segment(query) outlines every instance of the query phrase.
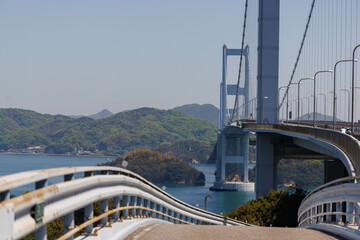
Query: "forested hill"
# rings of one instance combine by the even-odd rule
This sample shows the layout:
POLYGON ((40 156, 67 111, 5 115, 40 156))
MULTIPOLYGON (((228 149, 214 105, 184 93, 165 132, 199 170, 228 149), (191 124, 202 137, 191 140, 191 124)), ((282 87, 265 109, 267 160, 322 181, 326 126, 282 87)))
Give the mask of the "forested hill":
POLYGON ((17 109, 0 109, 0 149, 22 149, 33 146, 41 146, 48 152, 59 153, 72 152, 74 148, 109 154, 121 154, 125 152, 140 148, 153 148, 164 142, 170 143, 183 140, 190 139, 201 141, 212 142, 216 141, 216 125, 210 122, 188 116, 180 112, 171 110, 161 110, 150 108, 141 108, 135 110, 119 113, 103 119, 95 120, 86 117, 75 119, 61 115, 56 115, 40 114, 34 111, 17 109))
POLYGON ((218 124, 218 113, 219 109, 213 105, 211 104, 205 104, 201 105, 197 104, 188 104, 179 107, 175 107, 173 110, 181 111, 182 112, 190 116, 195 117, 214 122, 216 124, 218 124))

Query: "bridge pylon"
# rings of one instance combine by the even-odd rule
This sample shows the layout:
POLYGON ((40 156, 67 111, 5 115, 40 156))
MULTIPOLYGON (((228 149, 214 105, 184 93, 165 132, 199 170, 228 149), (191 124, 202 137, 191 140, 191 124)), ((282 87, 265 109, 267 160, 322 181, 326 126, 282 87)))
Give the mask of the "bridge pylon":
MULTIPOLYGON (((248 44, 244 49, 229 49, 224 43, 223 48, 223 53, 222 76, 222 81, 220 85, 220 110, 219 119, 220 117, 219 125, 219 129, 223 129, 228 122, 232 113, 233 109, 229 109, 227 105, 227 96, 236 96, 237 90, 237 84, 227 84, 227 56, 238 56, 245 57, 245 78, 244 87, 239 87, 238 91, 238 95, 244 96, 244 115, 247 116, 249 115, 249 109, 248 105, 249 99, 249 48, 248 44)), ((239 108, 240 106, 239 101, 239 97, 236 112, 236 119, 240 119, 240 115, 239 108)))

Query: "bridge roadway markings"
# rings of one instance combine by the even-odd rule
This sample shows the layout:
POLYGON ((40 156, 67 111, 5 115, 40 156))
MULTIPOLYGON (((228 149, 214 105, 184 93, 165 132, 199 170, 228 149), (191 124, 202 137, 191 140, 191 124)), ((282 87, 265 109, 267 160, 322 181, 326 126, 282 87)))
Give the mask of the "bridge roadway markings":
POLYGON ((157 225, 152 225, 151 229, 147 226, 139 229, 127 237, 126 240, 170 240, 168 239, 176 240, 193 239, 220 240, 218 239, 230 240, 234 239, 239 240, 290 240, 329 240, 340 239, 318 231, 300 228, 256 227, 218 226, 181 225, 171 224, 163 225, 162 223, 157 225))

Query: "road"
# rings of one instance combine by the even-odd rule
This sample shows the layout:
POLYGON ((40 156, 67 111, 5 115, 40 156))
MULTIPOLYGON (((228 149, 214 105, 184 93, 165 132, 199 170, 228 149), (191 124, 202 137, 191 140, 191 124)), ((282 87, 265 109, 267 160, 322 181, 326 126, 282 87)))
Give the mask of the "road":
POLYGON ((155 224, 141 228, 126 238, 126 240, 167 240, 172 239, 176 240, 193 239, 220 240, 229 240, 233 239, 240 240, 266 240, 314 240, 312 239, 321 240, 330 240, 339 239, 321 232, 300 228, 289 228, 267 227, 249 227, 227 226, 210 226, 188 225, 181 225, 155 224))

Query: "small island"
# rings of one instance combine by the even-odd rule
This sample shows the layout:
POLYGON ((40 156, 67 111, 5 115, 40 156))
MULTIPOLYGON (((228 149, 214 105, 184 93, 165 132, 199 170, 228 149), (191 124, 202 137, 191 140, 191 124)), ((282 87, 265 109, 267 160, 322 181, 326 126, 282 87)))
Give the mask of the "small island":
POLYGON ((114 161, 107 163, 102 164, 104 165, 115 166, 121 167, 122 161, 127 161, 128 163, 127 169, 132 171, 138 174, 153 183, 167 183, 184 184, 205 185, 205 175, 200 171, 194 168, 187 163, 175 157, 150 150, 144 149, 141 149, 130 152, 127 156, 118 158, 114 161))

